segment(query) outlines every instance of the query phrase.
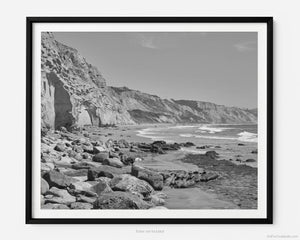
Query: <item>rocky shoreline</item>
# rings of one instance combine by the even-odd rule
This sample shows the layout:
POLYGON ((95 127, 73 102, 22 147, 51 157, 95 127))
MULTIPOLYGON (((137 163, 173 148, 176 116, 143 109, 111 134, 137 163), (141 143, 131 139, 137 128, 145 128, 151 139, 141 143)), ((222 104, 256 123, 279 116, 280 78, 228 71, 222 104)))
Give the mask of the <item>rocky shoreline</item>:
MULTIPOLYGON (((129 142, 124 139, 114 139, 113 134, 108 133, 104 139, 101 135, 101 129, 94 127, 85 127, 71 130, 71 132, 63 127, 59 130, 52 130, 42 129, 41 148, 41 209, 48 209, 166 209, 164 205, 168 197, 162 190, 166 188, 184 188, 199 187, 209 192, 215 185, 217 194, 232 202, 234 194, 227 195, 222 192, 222 186, 230 180, 224 178, 226 171, 218 164, 224 162, 219 160, 216 151, 208 151, 203 155, 189 155, 181 161, 198 165, 197 169, 192 171, 180 170, 159 170, 142 166, 145 157, 149 155, 162 155, 177 151, 182 147, 187 148, 194 146, 192 142, 167 144, 163 141, 155 141, 151 143, 129 142)), ((246 207, 251 208, 256 207, 241 203, 235 203, 241 208, 246 207)), ((232 178, 239 176, 237 168, 232 178)))

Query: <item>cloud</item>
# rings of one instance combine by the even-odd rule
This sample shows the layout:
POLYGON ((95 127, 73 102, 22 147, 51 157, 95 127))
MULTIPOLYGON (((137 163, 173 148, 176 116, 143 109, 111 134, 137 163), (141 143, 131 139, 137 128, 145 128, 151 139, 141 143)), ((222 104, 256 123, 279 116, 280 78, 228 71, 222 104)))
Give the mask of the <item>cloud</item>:
POLYGON ((253 51, 257 49, 257 42, 255 41, 249 41, 240 43, 234 45, 235 49, 239 51, 240 52, 248 52, 253 51))

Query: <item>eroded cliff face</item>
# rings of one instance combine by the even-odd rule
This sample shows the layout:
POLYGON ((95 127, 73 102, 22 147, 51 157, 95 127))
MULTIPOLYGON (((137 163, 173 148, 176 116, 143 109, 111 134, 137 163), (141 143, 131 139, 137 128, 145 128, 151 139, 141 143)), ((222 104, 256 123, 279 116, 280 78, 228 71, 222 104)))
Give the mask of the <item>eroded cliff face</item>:
POLYGON ((51 128, 56 129, 62 126, 69 128, 75 125, 94 125, 99 126, 107 124, 133 124, 130 114, 118 103, 118 99, 116 99, 111 95, 110 91, 106 86, 106 81, 96 67, 90 64, 79 54, 77 50, 62 44, 56 41, 51 33, 42 33, 41 65, 42 93, 42 125, 51 128))
POLYGON ((119 99, 122 99, 122 104, 127 111, 128 111, 135 122, 140 123, 253 123, 257 121, 257 116, 253 112, 235 107, 228 107, 207 102, 184 100, 162 99, 158 96, 152 95, 129 89, 125 87, 121 88, 111 87, 118 96, 119 99))
POLYGON ((97 68, 88 63, 85 58, 80 55, 76 49, 67 46, 55 40, 53 34, 44 32, 46 33, 42 33, 41 50, 41 108, 42 126, 54 129, 57 129, 63 126, 67 128, 74 126, 92 125, 99 126, 113 124, 167 123, 243 123, 256 122, 257 118, 255 111, 245 110, 238 108, 223 106, 205 102, 182 100, 175 100, 161 99, 160 97, 129 89, 125 87, 121 88, 106 86, 106 81, 97 68))

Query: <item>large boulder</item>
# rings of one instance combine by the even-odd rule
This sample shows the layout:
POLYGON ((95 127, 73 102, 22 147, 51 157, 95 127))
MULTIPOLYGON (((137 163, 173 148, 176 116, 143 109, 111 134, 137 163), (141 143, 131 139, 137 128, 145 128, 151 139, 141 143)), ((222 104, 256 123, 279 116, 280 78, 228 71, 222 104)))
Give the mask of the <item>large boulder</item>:
POLYGON ((162 175, 158 173, 147 169, 137 165, 133 165, 131 170, 131 174, 136 177, 143 180, 147 181, 155 190, 162 190, 164 184, 162 175))
POLYGON ((112 178, 117 175, 123 174, 130 173, 130 168, 128 167, 120 168, 116 168, 111 166, 105 165, 97 167, 96 167, 89 169, 87 176, 88 177, 88 181, 93 181, 97 178, 102 177, 112 178))
POLYGON ((55 187, 52 187, 47 193, 47 199, 45 199, 45 203, 53 203, 69 205, 77 200, 76 199, 76 198, 68 193, 68 191, 63 189, 59 189, 55 187))
POLYGON ((100 152, 102 153, 97 153, 94 157, 93 155, 92 161, 96 162, 100 162, 101 163, 105 161, 105 160, 109 158, 109 154, 106 152, 100 152))
POLYGON ((65 171, 63 174, 70 177, 75 177, 86 176, 88 171, 88 169, 80 169, 76 170, 70 169, 72 170, 65 171))
POLYGON ((112 192, 112 190, 108 182, 103 179, 100 178, 97 184, 96 184, 91 187, 90 188, 91 191, 95 192, 99 196, 103 193, 112 192))
POLYGON ((46 180, 45 181, 42 177, 41 180, 41 194, 44 194, 42 195, 46 194, 46 193, 49 189, 49 185, 46 180))
POLYGON ((122 175, 114 177, 110 182, 110 184, 111 188, 115 191, 125 191, 135 193, 139 193, 143 195, 143 196, 147 196, 154 192, 154 190, 149 183, 146 182, 128 174, 122 174, 122 175))
POLYGON ((78 180, 71 177, 69 177, 59 172, 55 171, 49 171, 44 174, 43 177, 48 183, 50 187, 65 188, 70 185, 70 184, 78 181, 78 180))
POLYGON ((113 157, 115 158, 111 158, 105 159, 102 163, 103 165, 107 165, 119 168, 122 168, 124 165, 119 158, 117 158, 113 157))
POLYGON ((94 209, 147 209, 151 207, 152 207, 152 205, 146 202, 137 196, 128 192, 116 191, 114 192, 106 193, 97 198, 93 205, 94 209))

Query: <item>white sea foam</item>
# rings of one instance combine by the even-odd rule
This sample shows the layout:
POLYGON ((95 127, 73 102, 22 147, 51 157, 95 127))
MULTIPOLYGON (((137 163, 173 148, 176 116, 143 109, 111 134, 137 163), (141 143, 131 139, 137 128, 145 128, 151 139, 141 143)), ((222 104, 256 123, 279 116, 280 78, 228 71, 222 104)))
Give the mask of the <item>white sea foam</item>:
POLYGON ((197 127, 199 126, 191 125, 179 125, 177 126, 172 126, 167 128, 172 129, 178 129, 193 128, 197 127))
POLYGON ((228 130, 232 128, 225 128, 215 127, 206 125, 202 125, 204 126, 199 127, 197 131, 196 132, 204 133, 208 133, 212 134, 224 131, 224 130, 228 130))
POLYGON ((196 135, 190 134, 181 134, 178 136, 188 138, 193 137, 196 135))
POLYGON ((167 136, 160 136, 154 135, 152 134, 157 134, 157 129, 149 128, 145 129, 143 129, 136 131, 138 132, 137 136, 141 137, 148 138, 154 141, 158 141, 162 140, 167 142, 168 143, 173 143, 174 141, 170 139, 169 140, 167 136))
POLYGON ((192 137, 196 138, 209 139, 226 140, 236 140, 246 142, 257 142, 257 134, 248 132, 246 132, 245 131, 238 134, 239 137, 235 137, 217 136, 212 136, 196 134, 180 134, 180 137, 188 138, 192 138, 192 137))
POLYGON ((246 132, 248 131, 244 131, 238 134, 241 137, 238 137, 238 140, 246 142, 257 142, 258 139, 258 135, 254 133, 246 132))

